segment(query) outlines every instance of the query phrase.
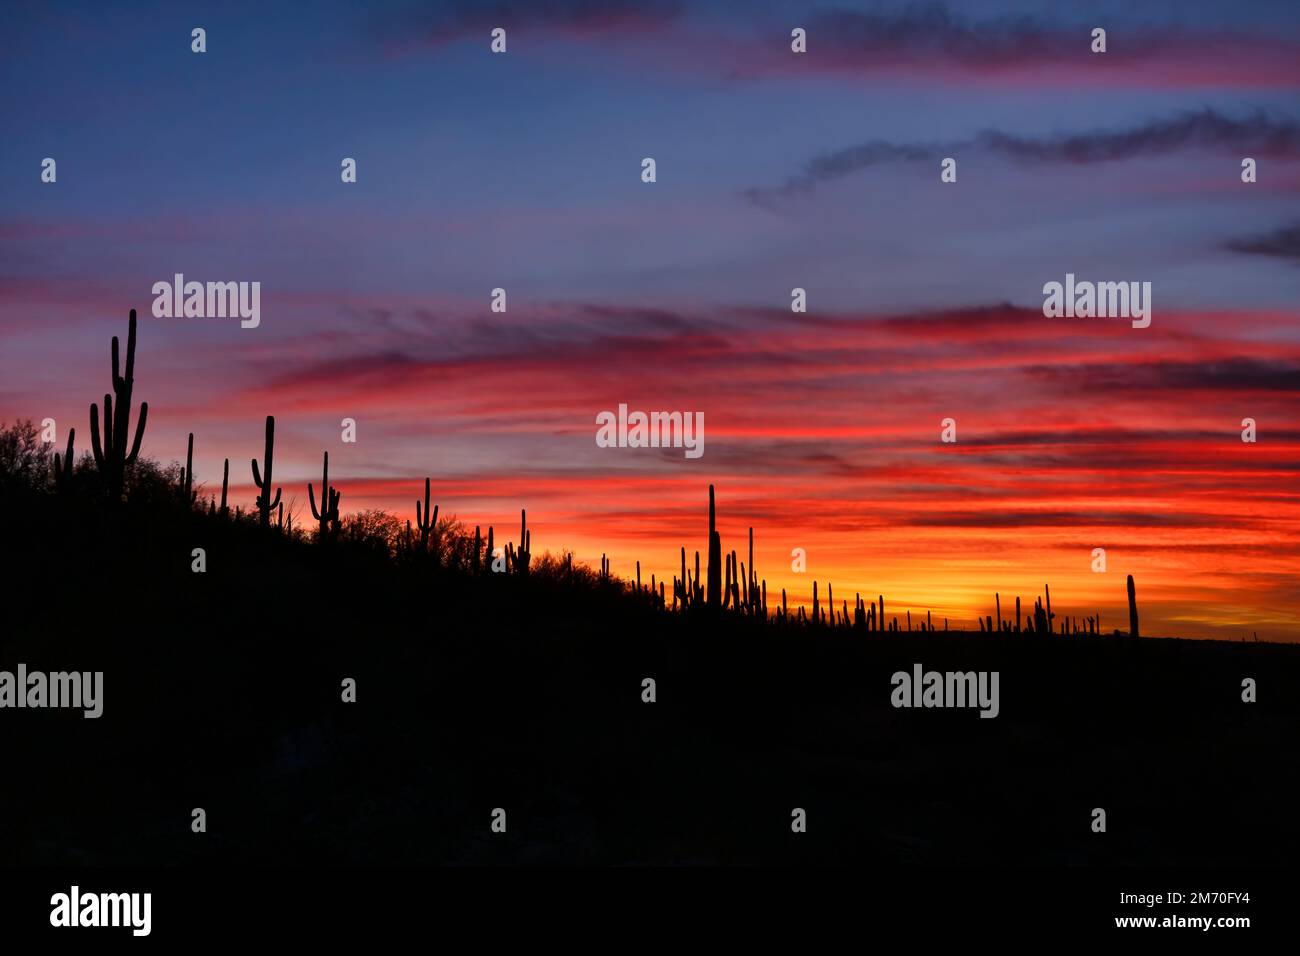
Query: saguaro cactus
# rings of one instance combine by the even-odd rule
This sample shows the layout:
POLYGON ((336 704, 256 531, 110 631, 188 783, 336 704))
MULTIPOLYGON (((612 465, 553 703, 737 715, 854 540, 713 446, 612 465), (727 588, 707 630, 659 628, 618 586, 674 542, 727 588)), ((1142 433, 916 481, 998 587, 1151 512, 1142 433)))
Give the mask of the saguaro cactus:
POLYGON ((715 517, 715 497, 714 486, 710 483, 709 490, 709 531, 706 605, 712 608, 719 608, 721 604, 722 574, 722 561, 720 536, 716 530, 715 517))
POLYGON ((435 505, 430 512, 430 479, 426 476, 425 483, 423 513, 421 509, 421 504, 419 500, 416 501, 416 526, 420 532, 420 553, 426 553, 430 533, 436 530, 436 525, 439 507, 435 505))
POLYGON ((74 456, 73 448, 75 433, 75 428, 70 428, 66 450, 61 461, 60 454, 56 452, 53 457, 54 476, 56 487, 61 491, 67 490, 70 485, 71 477, 73 472, 74 456))
POLYGON ((531 533, 526 528, 526 513, 521 508, 521 542, 518 551, 513 547, 513 543, 508 542, 506 548, 506 569, 516 574, 527 575, 530 556, 530 547, 531 533))
POLYGON ((119 339, 114 335, 111 346, 113 395, 104 394, 103 439, 101 443, 98 406, 93 402, 90 407, 92 450, 96 464, 104 481, 110 501, 117 503, 121 498, 125 468, 137 460, 147 419, 148 403, 141 402, 134 439, 128 452, 129 417, 132 394, 137 322, 136 312, 133 308, 130 312, 125 375, 119 374, 119 339), (116 395, 116 409, 112 397, 116 395))
POLYGON ((188 437, 186 466, 182 471, 180 485, 180 492, 182 503, 188 507, 191 501, 192 494, 193 464, 193 433, 189 433, 188 437))
POLYGON ((527 574, 531 555, 531 533, 526 526, 526 510, 521 508, 521 538, 520 545, 514 556, 514 561, 516 573, 527 574))
POLYGON ((227 501, 229 470, 229 458, 224 459, 220 510, 219 514, 223 520, 228 516, 227 501))
POLYGON ((747 579, 749 586, 749 598, 748 603, 751 609, 756 612, 759 608, 760 602, 756 590, 757 577, 754 563, 753 546, 753 529, 750 525, 748 533, 748 575, 747 579))
MULTIPOLYGON (((273 416, 267 415, 265 425, 264 457, 265 461, 264 476, 260 473, 256 459, 251 460, 252 472, 254 481, 260 492, 256 500, 260 518, 260 522, 263 527, 269 527, 271 512, 277 509, 281 499, 281 489, 277 487, 274 499, 269 495, 272 481, 275 420, 273 416)), ((323 491, 322 503, 325 504, 323 491)), ((224 501, 224 486, 223 482, 223 503, 224 501)))
POLYGON ((1135 594, 1135 585, 1132 575, 1127 575, 1127 587, 1130 627, 1130 637, 1136 639, 1140 637, 1139 625, 1135 594))
POLYGON ((680 550, 681 570, 680 580, 678 583, 682 592, 682 606, 684 610, 688 606, 690 595, 687 583, 686 558, 686 550, 683 545, 680 550))
POLYGON ((744 572, 743 566, 739 563, 736 553, 733 548, 730 555, 733 575, 731 584, 733 604, 738 610, 740 604, 740 598, 739 581, 744 572))
POLYGON ((725 567, 724 576, 724 583, 722 593, 722 606, 725 610, 730 599, 731 589, 731 556, 727 554, 724 558, 725 567))
POLYGON ((318 533, 321 541, 326 540, 332 527, 336 532, 339 524, 339 517, 338 506, 341 494, 328 484, 328 452, 324 452, 321 505, 318 511, 312 485, 309 481, 309 502, 313 516, 319 523, 318 533))

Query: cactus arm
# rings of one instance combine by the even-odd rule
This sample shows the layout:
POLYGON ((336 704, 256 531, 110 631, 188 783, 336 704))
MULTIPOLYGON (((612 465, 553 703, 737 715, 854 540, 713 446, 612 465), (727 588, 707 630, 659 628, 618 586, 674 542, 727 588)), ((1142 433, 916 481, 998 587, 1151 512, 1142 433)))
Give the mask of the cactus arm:
POLYGON ((104 462, 103 453, 100 438, 99 417, 99 410, 96 404, 92 403, 90 407, 90 419, 93 456, 97 466, 102 470, 104 462))
POLYGON ((138 458, 148 414, 148 402, 141 402, 137 423, 137 427, 131 450, 125 461, 126 464, 134 463, 138 458))
MULTIPOLYGON (((136 344, 136 336, 137 326, 135 310, 131 310, 129 321, 125 383, 129 388, 133 382, 134 363, 136 344)), ((116 348, 114 354, 114 368, 116 372, 116 348)))

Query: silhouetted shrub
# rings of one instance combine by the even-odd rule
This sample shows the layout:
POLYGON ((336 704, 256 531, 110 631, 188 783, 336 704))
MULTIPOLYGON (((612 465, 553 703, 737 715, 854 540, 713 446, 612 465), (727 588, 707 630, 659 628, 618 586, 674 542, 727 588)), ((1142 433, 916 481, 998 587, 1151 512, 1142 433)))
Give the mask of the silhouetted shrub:
POLYGON ((0 427, 0 492, 16 493, 20 492, 45 491, 51 483, 53 448, 40 440, 40 429, 30 420, 23 420, 6 427, 0 427))
POLYGON ((367 509, 342 518, 340 540, 346 544, 366 549, 387 557, 395 554, 403 527, 398 518, 381 509, 367 509))

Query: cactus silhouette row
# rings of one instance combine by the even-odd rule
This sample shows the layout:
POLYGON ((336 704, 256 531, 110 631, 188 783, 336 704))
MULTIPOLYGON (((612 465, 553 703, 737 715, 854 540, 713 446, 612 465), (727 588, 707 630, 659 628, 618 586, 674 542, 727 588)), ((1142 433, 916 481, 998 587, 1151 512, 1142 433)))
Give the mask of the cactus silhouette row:
MULTIPOLYGON (((700 551, 694 553, 694 574, 688 566, 686 547, 680 551, 680 573, 672 582, 672 611, 712 614, 731 613, 779 623, 797 623, 814 627, 839 628, 870 633, 927 632, 937 631, 930 610, 914 629, 910 610, 905 611, 905 623, 886 616, 884 596, 865 602, 858 593, 851 612, 846 600, 837 611, 831 582, 826 583, 826 604, 823 608, 818 580, 813 580, 811 614, 801 605, 791 614, 786 591, 782 588, 780 605, 769 611, 766 579, 757 575, 753 554, 753 527, 748 528, 748 563, 738 560, 735 550, 724 555, 716 522, 717 514, 715 488, 709 485, 707 582, 700 584, 700 551)), ((1020 596, 1015 598, 1015 617, 1003 619, 999 592, 994 595, 996 622, 993 615, 977 619, 979 632, 1021 635, 1098 635, 1102 633, 1100 614, 1085 616, 1067 616, 1057 625, 1051 606, 1050 588, 1045 585, 1043 598, 1035 598, 1034 614, 1022 616, 1020 596)), ((1127 580, 1131 636, 1139 637, 1134 580, 1130 574, 1127 580)), ((636 591, 642 591, 638 561, 636 591)), ((602 556, 602 577, 607 576, 605 560, 602 556)), ((949 631, 947 618, 942 629, 949 631)))
MULTIPOLYGON (((665 582, 651 575, 648 590, 642 579, 640 561, 636 562, 636 583, 625 583, 611 574, 608 556, 602 553, 599 572, 592 576, 597 586, 629 592, 663 613, 744 617, 778 624, 882 634, 914 631, 911 610, 905 610, 904 621, 887 616, 884 595, 864 601, 858 593, 851 611, 846 599, 836 609, 832 583, 826 582, 824 608, 818 580, 813 580, 811 612, 801 605, 792 610, 783 587, 779 605, 769 610, 766 578, 759 578, 755 567, 753 527, 748 528, 747 560, 740 560, 735 550, 724 552, 718 527, 715 488, 709 485, 705 572, 702 577, 700 551, 694 551, 693 566, 688 566, 687 548, 680 548, 680 567, 668 593, 665 582)), ((90 404, 93 458, 108 505, 121 505, 131 467, 138 460, 149 404, 141 402, 133 440, 128 443, 135 360, 137 321, 135 309, 130 311, 125 374, 120 374, 118 337, 112 339, 112 394, 104 396, 102 438, 98 405, 90 404)), ((1032 613, 1022 614, 1020 597, 1016 595, 1014 617, 1003 617, 1000 592, 993 595, 994 613, 976 620, 981 633, 1007 635, 1101 635, 1100 614, 1058 617, 1052 609, 1050 590, 1045 584, 1042 598, 1035 596, 1032 613)), ((469 558, 460 564, 474 575, 499 573, 527 577, 534 558, 526 511, 521 509, 519 541, 497 548, 493 526, 475 527, 472 543, 464 534, 453 550, 469 558)), ((431 505, 431 480, 425 477, 423 501, 416 499, 414 528, 409 518, 396 544, 397 556, 438 569, 444 562, 444 536, 454 534, 448 518, 439 525, 439 505, 431 505)), ((251 459, 258 525, 284 534, 292 533, 292 509, 287 522, 281 488, 273 485, 275 418, 266 416, 263 464, 251 459)), ((321 546, 337 541, 342 525, 339 509, 342 493, 329 483, 329 452, 324 452, 319 508, 313 482, 308 482, 308 498, 321 546)), ((55 489, 63 494, 72 484, 75 429, 70 429, 65 452, 52 456, 55 489)), ((194 434, 189 433, 185 466, 180 472, 177 495, 187 509, 195 504, 193 460, 194 434)), ((208 515, 228 521, 229 458, 224 461, 220 502, 209 500, 208 515)), ((1128 577, 1129 636, 1139 637, 1134 580, 1128 577)), ((566 553, 560 562, 561 579, 576 580, 571 554, 566 553)), ((928 609, 914 630, 924 634, 938 630, 928 609)), ((242 519, 242 510, 235 508, 235 519, 242 519)), ((941 630, 950 630, 946 617, 941 630)))

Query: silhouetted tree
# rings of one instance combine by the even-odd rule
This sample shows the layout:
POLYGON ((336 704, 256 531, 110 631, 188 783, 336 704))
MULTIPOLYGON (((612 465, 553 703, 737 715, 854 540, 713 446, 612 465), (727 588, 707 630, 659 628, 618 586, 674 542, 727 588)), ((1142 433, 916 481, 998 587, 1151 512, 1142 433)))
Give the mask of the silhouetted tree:
POLYGON ((347 516, 341 523, 340 541, 349 545, 361 547, 386 556, 395 555, 403 527, 401 521, 393 515, 381 509, 366 509, 347 516))
POLYGON ((11 492, 43 490, 49 481, 51 469, 49 450, 46 444, 40 440, 40 430, 29 420, 22 420, 0 430, 0 491, 11 492))

